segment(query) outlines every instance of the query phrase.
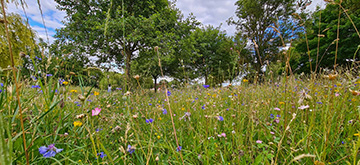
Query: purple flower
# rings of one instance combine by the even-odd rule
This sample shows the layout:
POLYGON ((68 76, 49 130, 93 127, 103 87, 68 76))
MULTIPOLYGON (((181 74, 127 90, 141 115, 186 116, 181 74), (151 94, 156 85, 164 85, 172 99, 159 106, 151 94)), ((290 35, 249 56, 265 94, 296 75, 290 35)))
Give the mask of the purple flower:
POLYGON ((3 83, 0 83, 0 86, 3 87, 4 86, 3 83))
POLYGON ((204 105, 200 108, 205 109, 205 105, 204 105))
POLYGON ((165 109, 163 109, 163 114, 167 115, 165 114, 167 114, 167 110, 165 109))
POLYGON ((274 115, 272 114, 270 114, 270 118, 274 118, 274 115))
POLYGON ((42 60, 42 59, 36 56, 34 57, 40 61, 42 60))
POLYGON ((2 90, 0 88, 0 93, 2 93, 2 90))
POLYGON ((104 154, 104 152, 101 152, 96 155, 100 157, 101 158, 103 158, 108 155, 104 154))
POLYGON ((183 146, 178 146, 176 150, 177 152, 181 151, 182 147, 183 146))
POLYGON ((167 94, 169 97, 171 94, 171 93, 168 89, 167 94))
POLYGON ((151 117, 150 119, 146 119, 146 123, 152 123, 153 121, 153 119, 151 117))
POLYGON ((52 74, 48 74, 46 75, 47 77, 54 76, 52 74))
POLYGON ((64 149, 57 149, 54 144, 49 145, 48 147, 44 146, 41 146, 39 149, 39 153, 43 155, 43 157, 47 158, 52 157, 53 157, 58 153, 62 151, 64 149))
POLYGON ((130 145, 128 145, 127 152, 128 150, 129 154, 131 154, 135 151, 135 147, 133 147, 130 145))
POLYGON ((204 88, 209 88, 211 86, 207 85, 203 85, 204 88))
POLYGON ((32 85, 31 89, 32 88, 42 88, 38 85, 32 85))
POLYGON ((217 117, 219 121, 224 121, 224 118, 221 116, 219 116, 217 117))

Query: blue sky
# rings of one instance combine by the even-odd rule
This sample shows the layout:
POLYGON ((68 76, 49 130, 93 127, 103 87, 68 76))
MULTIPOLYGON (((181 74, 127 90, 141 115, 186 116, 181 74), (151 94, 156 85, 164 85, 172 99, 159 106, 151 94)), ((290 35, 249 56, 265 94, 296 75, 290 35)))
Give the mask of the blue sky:
MULTIPOLYGON (((221 29, 226 31, 229 35, 233 35, 236 31, 234 26, 227 26, 226 20, 231 17, 235 17, 235 12, 236 8, 235 4, 236 0, 177 0, 176 7, 179 8, 184 15, 187 16, 192 12, 200 22, 204 25, 211 25, 217 27, 222 23, 221 29)), ((40 0, 41 6, 43 12, 44 18, 48 33, 50 43, 54 42, 55 29, 60 28, 64 26, 62 22, 67 13, 57 10, 56 7, 57 3, 52 0, 40 0)), ((46 35, 41 16, 37 0, 25 0, 26 4, 27 2, 26 12, 28 16, 30 25, 37 33, 38 37, 43 38, 46 42, 46 35)), ((13 12, 18 13, 24 16, 24 13, 21 6, 16 6, 13 4, 8 4, 8 12, 13 12)), ((313 0, 313 3, 307 9, 311 11, 315 9, 317 5, 324 6, 325 2, 322 0, 313 0)))

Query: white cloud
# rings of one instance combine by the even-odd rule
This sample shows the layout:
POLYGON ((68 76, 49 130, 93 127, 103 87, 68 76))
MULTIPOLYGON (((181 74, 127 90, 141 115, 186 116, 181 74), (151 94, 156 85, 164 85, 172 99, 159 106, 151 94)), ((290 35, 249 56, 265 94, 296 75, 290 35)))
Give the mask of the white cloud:
MULTIPOLYGON (((234 35, 236 31, 235 26, 230 26, 225 22, 231 17, 236 17, 235 14, 237 7, 235 4, 237 0, 178 0, 176 3, 176 7, 180 9, 185 16, 189 15, 189 13, 193 13, 197 20, 199 20, 202 24, 207 25, 211 25, 217 28, 222 23, 221 29, 226 31, 228 35, 234 35)), ((326 4, 323 0, 313 0, 312 5, 308 6, 307 11, 314 11, 319 4, 323 9, 326 4)))
MULTIPOLYGON (((180 9, 185 16, 188 16, 192 12, 200 22, 204 25, 211 25, 218 28, 222 23, 221 29, 226 31, 228 35, 234 35, 236 31, 235 26, 231 26, 227 25, 226 21, 231 17, 235 17, 235 13, 237 6, 235 6, 236 0, 178 0, 176 3, 176 7, 180 9)), ((57 3, 53 0, 40 0, 40 2, 46 26, 48 31, 50 42, 51 44, 54 40, 53 36, 55 33, 55 29, 60 28, 64 26, 62 22, 67 14, 63 11, 56 10, 57 3)), ((46 36, 44 28, 39 26, 43 24, 42 19, 37 0, 25 0, 27 6, 25 10, 28 16, 28 18, 35 22, 31 22, 31 26, 38 32, 38 36, 46 40, 46 36)), ((24 13, 21 5, 16 6, 12 3, 8 4, 8 8, 7 12, 14 12, 24 16, 24 13)), ((316 10, 316 5, 325 6, 325 2, 322 0, 313 0, 313 3, 309 6, 307 10, 312 11, 316 10)))
MULTIPOLYGON (((61 21, 63 21, 66 14, 64 11, 59 11, 61 10, 56 9, 57 4, 55 1, 51 0, 40 0, 40 3, 42 11, 45 24, 48 32, 49 42, 51 43, 55 40, 53 36, 55 35, 55 29, 60 28, 64 26, 61 21)), ((29 19, 29 22, 32 28, 37 32, 37 36, 44 39, 46 41, 47 36, 44 28, 41 14, 37 0, 25 0, 26 5, 25 7, 25 11, 29 19)), ((7 12, 12 12, 17 13, 21 15, 26 19, 21 4, 17 5, 17 6, 13 3, 9 3, 11 4, 8 4, 7 12)))

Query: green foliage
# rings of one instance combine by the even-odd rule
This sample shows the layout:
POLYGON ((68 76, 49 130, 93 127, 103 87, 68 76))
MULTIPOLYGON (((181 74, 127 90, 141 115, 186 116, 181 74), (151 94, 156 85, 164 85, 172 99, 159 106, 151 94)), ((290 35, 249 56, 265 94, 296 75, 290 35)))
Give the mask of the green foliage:
MULTIPOLYGON (((19 57, 20 52, 24 52, 24 54, 28 54, 33 56, 30 57, 34 58, 33 50, 37 48, 36 47, 34 43, 35 33, 34 31, 29 29, 26 25, 25 22, 19 14, 13 14, 9 13, 11 14, 7 14, 8 29, 10 34, 10 38, 14 60, 15 66, 18 66, 22 64, 22 61, 20 55, 19 57)), ((6 68, 11 65, 11 61, 9 49, 9 44, 7 38, 5 29, 5 25, 4 23, 0 23, 0 46, 1 44, 0 51, 0 68, 6 68)), ((4 17, 0 17, 1 20, 4 17)))
MULTIPOLYGON (((355 54, 357 48, 360 44, 360 38, 354 28, 352 23, 342 9, 341 10, 339 32, 338 49, 336 48, 337 28, 338 24, 339 8, 338 4, 331 4, 329 3, 324 10, 320 10, 314 13, 311 20, 309 20, 310 24, 306 28, 312 66, 313 71, 319 71, 320 68, 333 68, 335 60, 336 49, 338 50, 336 64, 346 67, 347 66, 351 66, 353 58, 358 62, 360 53, 359 51, 355 54), (318 45, 318 40, 320 37, 319 43, 318 45), (320 20, 320 26, 318 25, 320 20)), ((302 56, 298 59, 294 59, 291 64, 294 69, 298 67, 298 72, 310 73, 310 64, 307 50, 306 39, 304 35, 302 35, 296 46, 296 51, 302 56)), ((360 25, 360 8, 356 8, 360 1, 344 1, 344 8, 351 8, 356 9, 347 11, 355 26, 359 29, 360 25)))
POLYGON ((174 36, 173 31, 181 27, 176 24, 179 17, 178 12, 170 5, 168 1, 164 0, 130 1, 91 1, 87 2, 83 1, 78 3, 69 1, 57 0, 60 10, 65 10, 68 16, 68 21, 63 28, 59 30, 56 36, 57 40, 55 43, 56 47, 54 51, 67 50, 63 53, 71 52, 76 57, 84 58, 83 53, 98 57, 97 64, 114 61, 118 67, 123 67, 126 73, 128 80, 126 81, 131 81, 130 78, 131 61, 136 58, 133 52, 140 51, 147 51, 155 46, 161 46, 160 43, 164 41, 164 37, 168 40, 166 37, 180 37, 178 34, 174 36))
POLYGON ((234 45, 231 37, 227 37, 224 32, 220 31, 220 29, 211 26, 204 28, 198 28, 192 33, 192 37, 195 39, 194 48, 192 55, 188 60, 191 60, 188 64, 192 71, 191 70, 192 75, 197 75, 193 78, 204 77, 205 79, 205 84, 209 84, 209 78, 212 77, 212 85, 220 84, 226 80, 230 78, 229 76, 237 64, 238 59, 236 61, 237 54, 231 52, 234 45))
POLYGON ((236 21, 231 18, 228 22, 237 26, 238 31, 239 35, 249 39, 253 48, 253 54, 250 61, 251 65, 256 72, 260 73, 263 65, 265 65, 265 61, 273 62, 279 59, 279 47, 284 46, 287 42, 291 35, 290 30, 295 26, 292 19, 289 19, 291 14, 294 12, 294 0, 238 0, 236 3, 237 9, 235 13, 239 20, 236 21), (279 31, 283 37, 285 44, 281 40, 279 36, 279 31), (275 27, 277 31, 273 29, 275 27))

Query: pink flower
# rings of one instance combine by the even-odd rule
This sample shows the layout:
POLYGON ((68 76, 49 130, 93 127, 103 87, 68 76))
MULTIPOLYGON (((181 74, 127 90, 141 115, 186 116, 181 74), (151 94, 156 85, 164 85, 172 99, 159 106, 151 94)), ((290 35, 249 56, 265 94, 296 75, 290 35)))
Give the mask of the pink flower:
POLYGON ((222 138, 223 137, 226 137, 226 134, 225 133, 221 133, 222 138))
POLYGON ((301 110, 302 110, 306 109, 310 107, 309 105, 304 105, 306 106, 303 105, 297 108, 301 110))
POLYGON ((101 112, 101 109, 99 108, 94 108, 96 109, 92 110, 92 116, 96 116, 100 114, 99 113, 101 112))
POLYGON ((277 123, 279 123, 280 119, 279 121, 279 118, 275 118, 277 119, 273 120, 277 123))
POLYGON ((270 132, 270 134, 274 135, 275 133, 274 132, 270 132))
POLYGON ((335 93, 335 96, 338 97, 339 95, 339 93, 335 93))
POLYGON ((261 140, 257 140, 256 143, 261 144, 263 142, 261 140))
POLYGON ((274 110, 280 111, 280 108, 276 107, 275 106, 274 110))

